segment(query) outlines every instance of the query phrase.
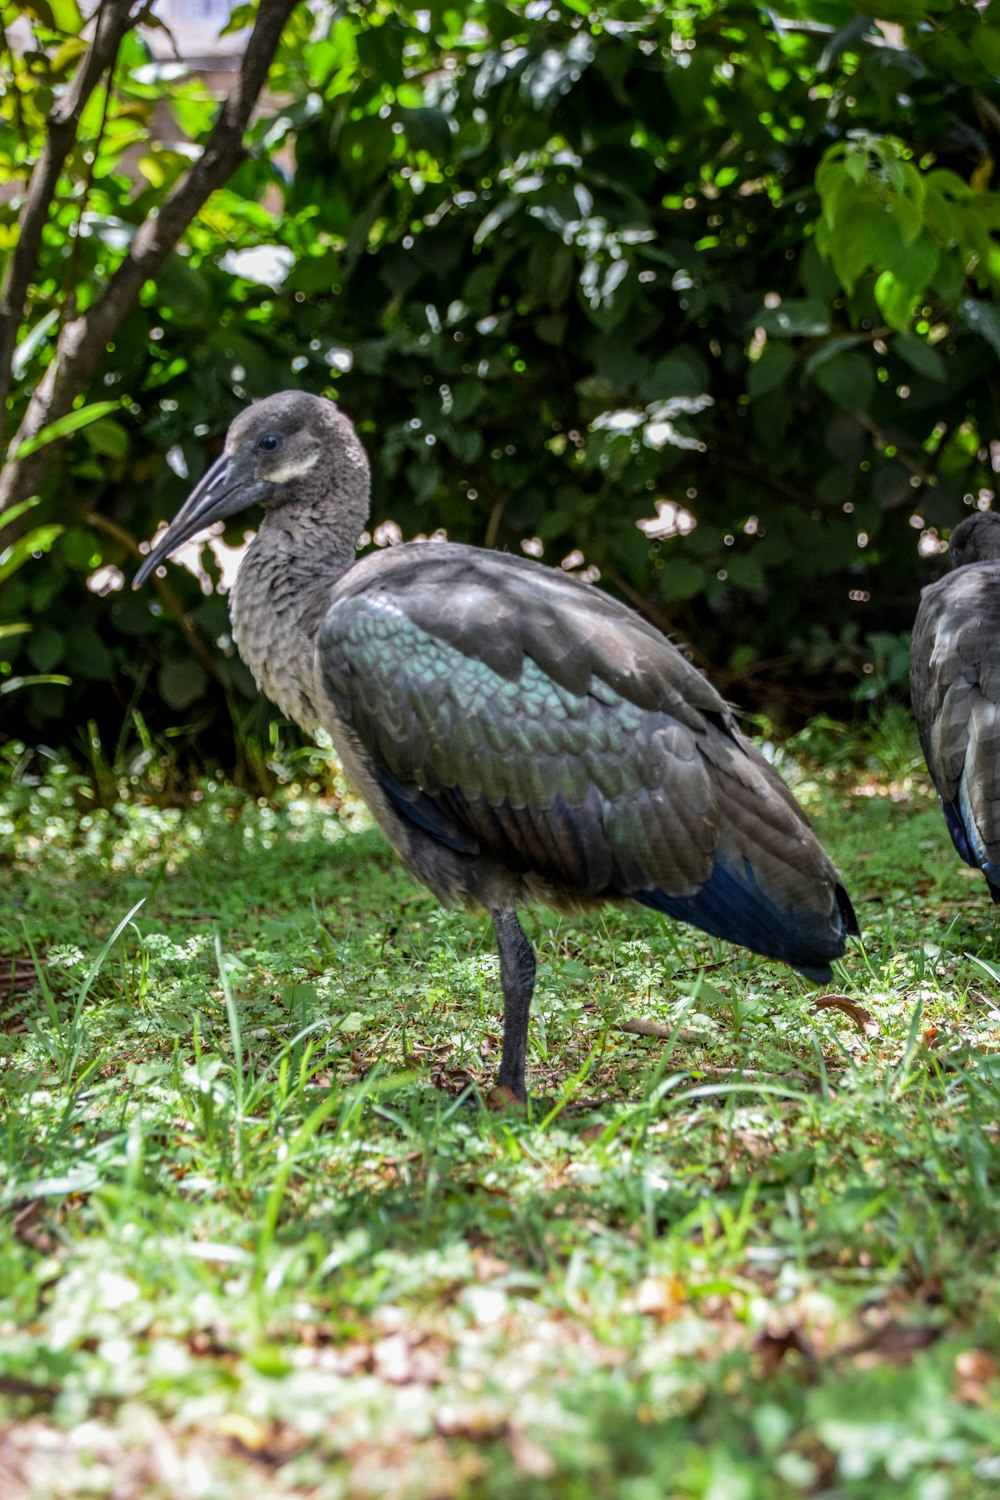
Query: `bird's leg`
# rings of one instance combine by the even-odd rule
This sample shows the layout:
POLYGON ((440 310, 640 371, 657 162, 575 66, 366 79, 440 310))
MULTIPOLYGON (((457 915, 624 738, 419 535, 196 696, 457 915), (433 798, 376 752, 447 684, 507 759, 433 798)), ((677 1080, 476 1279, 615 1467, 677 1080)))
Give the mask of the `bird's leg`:
POLYGON ((525 1071, 529 1013, 535 979, 536 963, 534 953, 514 910, 493 910, 491 914, 498 942, 504 1003, 504 1020, 502 1053, 498 1084, 509 1087, 520 1100, 526 1098, 525 1071))

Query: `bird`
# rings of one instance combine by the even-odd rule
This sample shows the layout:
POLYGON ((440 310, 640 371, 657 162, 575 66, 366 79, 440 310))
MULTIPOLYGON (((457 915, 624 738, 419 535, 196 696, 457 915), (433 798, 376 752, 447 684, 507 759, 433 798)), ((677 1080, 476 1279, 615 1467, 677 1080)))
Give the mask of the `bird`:
POLYGON ((912 706, 926 763, 939 797, 946 825, 959 858, 984 875, 993 902, 1000 905, 1000 514, 988 510, 968 516, 951 531, 948 549, 951 572, 923 589, 911 637, 909 674, 912 706))
POLYGON ((562 913, 633 901, 826 981, 858 925, 846 889, 784 781, 739 730, 731 710, 711 684, 658 629, 602 589, 525 557, 448 541, 413 541, 358 557, 356 542, 369 518, 369 459, 350 420, 330 399, 300 391, 283 391, 249 404, 231 422, 222 451, 147 555, 132 584, 138 588, 179 546, 213 523, 260 503, 264 518, 241 560, 229 599, 233 640, 261 690, 308 734, 325 728, 348 776, 409 873, 448 906, 463 905, 490 913, 498 946, 504 1011, 498 1083, 503 1098, 525 1099, 528 1029, 537 958, 517 915, 524 903, 543 903, 562 913))

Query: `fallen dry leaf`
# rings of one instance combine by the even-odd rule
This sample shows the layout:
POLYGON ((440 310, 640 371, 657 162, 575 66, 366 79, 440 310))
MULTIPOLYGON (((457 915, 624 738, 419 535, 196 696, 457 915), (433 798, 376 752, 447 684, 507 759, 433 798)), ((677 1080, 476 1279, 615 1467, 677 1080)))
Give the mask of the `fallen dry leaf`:
POLYGON ((625 1311, 639 1314, 665 1322, 677 1316, 685 1299, 685 1285, 677 1276, 647 1276, 639 1282, 632 1297, 625 1300, 622 1307, 625 1311))
POLYGON ((237 1442, 244 1448, 251 1451, 260 1451, 267 1445, 269 1434, 268 1429, 259 1422, 243 1413, 229 1412, 220 1416, 215 1425, 219 1433, 237 1442))
POLYGON ((482 1282, 507 1274, 510 1268, 508 1263, 488 1251, 475 1246, 472 1251, 472 1258, 477 1281, 482 1282))
POLYGON ((50 1201, 46 1199, 33 1199, 16 1206, 13 1217, 13 1228, 16 1238, 41 1254, 52 1254, 57 1247, 58 1241, 53 1229, 55 1216, 50 1201))
POLYGON ((818 998, 811 1003, 810 1008, 812 1012, 817 1013, 827 1009, 836 1009, 853 1020, 858 1030, 863 1034, 870 1036, 879 1035, 880 1028, 872 1013, 858 1003, 843 995, 827 995, 818 998))
POLYGON ((997 1363, 991 1355, 980 1349, 969 1349, 958 1354, 955 1359, 956 1393, 959 1400, 986 1408, 991 1402, 993 1394, 986 1388, 997 1380, 998 1372, 997 1363))
POLYGON ((817 1359, 810 1339, 799 1327, 789 1326, 778 1331, 764 1330, 754 1342, 753 1349, 762 1364, 765 1377, 772 1376, 787 1356, 793 1353, 801 1355, 811 1372, 815 1370, 817 1359))

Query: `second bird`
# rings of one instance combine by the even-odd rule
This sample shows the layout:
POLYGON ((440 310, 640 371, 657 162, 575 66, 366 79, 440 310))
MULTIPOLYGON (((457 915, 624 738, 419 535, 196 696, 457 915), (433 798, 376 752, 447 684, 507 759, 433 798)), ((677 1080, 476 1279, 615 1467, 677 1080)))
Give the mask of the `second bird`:
POLYGON ((148 555, 135 580, 137 587, 181 544, 213 522, 260 503, 264 520, 241 562, 230 603, 236 647, 266 694, 309 733, 326 728, 347 772, 409 872, 445 902, 490 911, 498 941, 505 1010, 499 1083, 523 1098, 535 956, 516 915, 519 905, 539 901, 563 912, 632 900, 825 980, 857 923, 846 891, 785 784, 737 728, 726 703, 663 635, 610 596, 560 572, 519 557, 452 543, 411 543, 357 558, 355 544, 369 513, 369 469, 354 427, 332 402, 300 392, 284 392, 251 405, 232 422, 223 451, 148 555))
POLYGON ((987 512, 972 514, 956 526, 948 543, 952 572, 923 590, 911 640, 910 659, 911 697, 925 759, 939 796, 950 836, 961 859, 984 874, 993 902, 1000 904, 1000 514, 987 512))

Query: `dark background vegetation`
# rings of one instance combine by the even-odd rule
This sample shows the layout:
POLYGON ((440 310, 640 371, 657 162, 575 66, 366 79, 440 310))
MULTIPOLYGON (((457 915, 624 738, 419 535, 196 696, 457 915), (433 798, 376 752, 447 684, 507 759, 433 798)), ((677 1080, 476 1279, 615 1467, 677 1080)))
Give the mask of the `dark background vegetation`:
MULTIPOLYGON (((235 743, 265 745, 269 713, 228 644, 225 602, 176 567, 158 593, 114 587, 133 573, 138 543, 175 510, 245 401, 294 384, 335 396, 357 423, 374 464, 373 522, 517 550, 525 541, 549 563, 587 569, 684 640, 733 700, 788 724, 823 709, 847 717, 867 695, 904 684, 906 632, 940 542, 971 505, 989 503, 998 430, 1000 203, 993 160, 1000 145, 1000 6, 890 0, 874 20, 838 0, 799 0, 775 9, 741 0, 659 7, 638 0, 316 4, 294 6, 247 139, 250 151, 138 296, 79 402, 116 405, 49 448, 37 505, 0 532, 0 698, 3 736, 60 744, 171 734, 180 761, 236 762, 235 743), (684 534, 649 535, 635 523, 681 512, 698 522, 684 534)), ((90 306, 211 130, 219 105, 201 79, 150 58, 146 22, 126 30, 108 76, 84 109, 48 216, 13 359, 6 440, 18 432, 66 320, 90 306)), ((25 187, 59 99, 87 53, 75 0, 6 5, 0 140, 0 249, 12 251, 25 187)), ((235 8, 233 25, 253 22, 253 5, 235 8)))

